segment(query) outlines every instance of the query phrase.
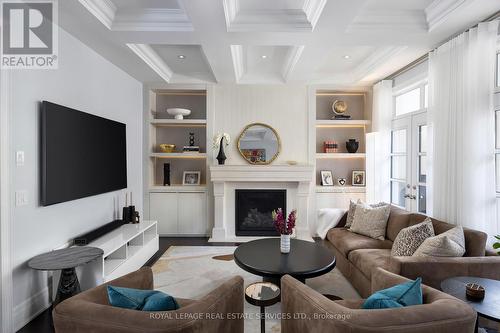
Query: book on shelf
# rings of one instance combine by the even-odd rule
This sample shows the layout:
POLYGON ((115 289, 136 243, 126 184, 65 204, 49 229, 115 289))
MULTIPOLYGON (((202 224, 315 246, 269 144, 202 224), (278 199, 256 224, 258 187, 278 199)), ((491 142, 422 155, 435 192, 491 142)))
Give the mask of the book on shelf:
POLYGON ((182 150, 182 152, 191 152, 189 153, 195 152, 199 153, 200 151, 200 147, 198 146, 184 146, 182 150))
POLYGON ((324 141, 324 153, 337 153, 338 151, 338 143, 335 141, 324 141))

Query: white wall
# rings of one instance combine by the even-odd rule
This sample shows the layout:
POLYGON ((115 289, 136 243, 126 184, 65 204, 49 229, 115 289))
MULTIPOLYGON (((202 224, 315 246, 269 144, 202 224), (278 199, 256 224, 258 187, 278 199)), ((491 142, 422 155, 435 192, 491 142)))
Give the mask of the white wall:
POLYGON ((238 152, 236 143, 239 136, 246 125, 255 122, 263 122, 273 127, 281 137, 282 149, 280 154, 273 164, 283 164, 288 160, 294 160, 300 163, 308 163, 308 120, 307 87, 291 85, 214 85, 214 132, 226 132, 230 134, 232 141, 226 152, 227 157, 226 164, 248 164, 238 152))
POLYGON ((39 205, 40 180, 39 175, 39 111, 38 104, 42 99, 122 122, 127 124, 127 150, 128 190, 133 191, 136 199, 135 205, 142 214, 142 84, 137 81, 60 28, 59 33, 59 70, 20 70, 12 72, 12 111, 12 137, 11 156, 15 157, 15 151, 20 150, 25 151, 25 166, 17 167, 12 157, 11 169, 13 176, 12 191, 27 190, 29 203, 25 206, 16 207, 12 206, 12 251, 14 292, 14 320, 16 329, 48 305, 48 277, 46 273, 35 272, 27 267, 27 261, 35 255, 60 247, 76 236, 96 228, 113 220, 113 201, 119 196, 123 197, 124 191, 114 192, 45 207, 39 205))

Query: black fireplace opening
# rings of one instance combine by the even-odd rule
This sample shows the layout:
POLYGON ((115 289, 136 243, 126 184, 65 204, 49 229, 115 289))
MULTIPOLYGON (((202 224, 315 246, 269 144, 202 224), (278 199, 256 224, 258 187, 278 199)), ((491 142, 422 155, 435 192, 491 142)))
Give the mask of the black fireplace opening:
POLYGON ((286 190, 276 189, 237 189, 235 192, 235 232, 236 236, 279 236, 279 233, 275 230, 272 218, 272 211, 281 208, 286 212, 286 190))

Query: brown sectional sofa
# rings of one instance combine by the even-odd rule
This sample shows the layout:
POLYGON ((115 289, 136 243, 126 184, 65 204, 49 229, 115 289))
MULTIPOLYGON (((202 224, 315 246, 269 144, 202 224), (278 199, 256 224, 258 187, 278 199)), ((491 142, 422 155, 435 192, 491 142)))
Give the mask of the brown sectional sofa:
MULTIPOLYGON (((377 240, 351 232, 344 228, 346 215, 342 219, 337 227, 330 230, 327 235, 328 245, 334 251, 337 261, 337 267, 353 285, 364 298, 371 294, 371 281, 373 269, 379 267, 411 279, 422 277, 424 284, 439 289, 441 281, 451 276, 478 276, 500 280, 500 256, 485 256, 485 251, 487 235, 482 232, 464 228, 466 247, 466 254, 462 257, 394 257, 390 255, 393 242, 401 229, 421 222, 427 217, 424 215, 411 213, 393 206, 388 221, 386 233, 386 240, 377 240)), ((456 226, 432 218, 434 230, 436 234, 442 233, 456 226)))

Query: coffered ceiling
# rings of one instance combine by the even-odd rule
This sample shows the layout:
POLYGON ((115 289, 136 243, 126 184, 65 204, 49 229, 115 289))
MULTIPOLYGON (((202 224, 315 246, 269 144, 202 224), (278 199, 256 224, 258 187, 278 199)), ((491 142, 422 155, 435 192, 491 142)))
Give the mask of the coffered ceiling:
POLYGON ((145 83, 202 83, 277 84, 292 83, 358 85, 370 84, 417 58, 448 38, 500 10, 500 0, 260 0, 59 0, 61 27, 75 36, 134 77, 145 83))

